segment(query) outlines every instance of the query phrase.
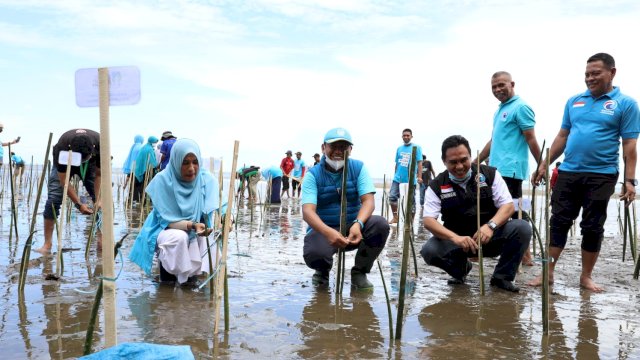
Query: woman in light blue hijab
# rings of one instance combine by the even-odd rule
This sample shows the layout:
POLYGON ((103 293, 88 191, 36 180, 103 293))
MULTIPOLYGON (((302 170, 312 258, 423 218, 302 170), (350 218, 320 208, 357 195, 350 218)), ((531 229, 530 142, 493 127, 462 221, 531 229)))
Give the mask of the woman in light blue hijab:
POLYGON ((138 154, 143 145, 144 138, 140 135, 136 135, 134 138, 134 143, 131 147, 127 157, 123 165, 123 173, 127 175, 131 174, 133 163, 137 157, 138 154))
POLYGON ((135 200, 140 201, 144 190, 146 174, 149 174, 146 182, 148 183, 155 174, 155 170, 158 166, 158 161, 155 154, 154 145, 158 142, 158 138, 154 136, 150 136, 146 144, 142 146, 135 160, 135 168, 133 172, 135 176, 134 183, 134 191, 133 196, 135 200))
POLYGON ((208 171, 200 167, 201 162, 200 149, 194 141, 189 139, 179 139, 173 146, 168 167, 156 175, 146 188, 146 192, 152 201, 154 208, 147 218, 135 242, 129 257, 132 261, 140 266, 146 273, 150 274, 154 253, 158 254, 162 281, 177 280, 181 285, 193 277, 208 271, 208 262, 203 262, 202 258, 207 250, 205 237, 211 231, 206 224, 213 224, 213 212, 219 208, 218 182, 208 171))

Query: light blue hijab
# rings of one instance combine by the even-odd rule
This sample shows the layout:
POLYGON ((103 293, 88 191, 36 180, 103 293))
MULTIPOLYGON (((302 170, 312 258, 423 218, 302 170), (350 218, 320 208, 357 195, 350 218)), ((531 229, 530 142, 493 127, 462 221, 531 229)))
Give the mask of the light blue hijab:
POLYGON ((153 145, 158 142, 158 138, 154 136, 150 136, 146 144, 142 146, 136 158, 136 164, 134 172, 136 179, 141 182, 144 180, 144 175, 148 167, 152 167, 153 168, 157 167, 158 163, 153 145))
POLYGON ((165 169, 156 175, 146 188, 146 192, 151 199, 155 210, 162 219, 169 223, 185 220, 200 222, 202 215, 208 215, 219 207, 219 198, 217 181, 203 166, 199 147, 196 142, 190 139, 178 139, 174 144, 171 150, 169 164, 165 169), (195 155, 200 165, 199 171, 194 180, 190 182, 181 181, 181 169, 184 158, 190 153, 195 155))
POLYGON ((144 139, 142 135, 136 135, 134 138, 134 143, 131 147, 128 155, 124 163, 123 168, 123 174, 131 174, 131 167, 139 152, 142 146, 144 139))

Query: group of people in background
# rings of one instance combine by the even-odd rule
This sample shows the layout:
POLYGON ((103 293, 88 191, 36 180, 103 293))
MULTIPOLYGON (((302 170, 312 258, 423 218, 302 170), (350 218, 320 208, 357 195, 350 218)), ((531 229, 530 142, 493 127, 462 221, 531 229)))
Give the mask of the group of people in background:
MULTIPOLYGON (((373 215, 375 187, 364 163, 354 158, 349 159, 346 189, 341 188, 345 153, 352 150, 353 140, 345 128, 330 129, 325 135, 321 146, 322 154, 315 153, 313 166, 307 166, 300 152, 286 151, 279 167, 273 166, 261 170, 256 166, 243 167, 238 174, 249 186, 249 200, 257 201, 255 186, 262 177, 269 181, 270 203, 279 203, 282 196, 301 198, 303 218, 309 226, 304 241, 303 257, 307 266, 314 270, 313 284, 327 285, 334 254, 338 249, 357 250, 354 266, 351 270, 352 286, 369 290, 372 286, 366 275, 385 245, 390 226, 398 222, 400 187, 412 178, 419 191, 423 225, 433 236, 422 246, 421 255, 427 264, 441 268, 451 276, 450 284, 463 284, 473 266, 470 258, 477 256, 478 243, 482 243, 486 256, 500 257, 491 278, 491 285, 512 292, 520 291, 514 280, 519 263, 533 264, 528 248, 532 237, 528 218, 517 214, 523 181, 530 177, 534 187, 542 181, 548 169, 542 160, 529 175, 529 153, 538 161, 542 158, 535 132, 536 119, 533 109, 515 93, 515 82, 509 72, 497 71, 490 79, 492 93, 500 103, 493 116, 493 129, 489 140, 474 159, 468 139, 461 135, 448 136, 441 144, 441 157, 445 170, 437 174, 419 145, 412 144, 413 132, 408 127, 402 131, 402 143, 395 152, 395 174, 388 194, 393 217, 389 220, 373 215), (348 228, 345 235, 339 232, 340 197, 346 191, 348 228), (414 158, 418 160, 413 175, 409 170, 414 158), (482 219, 480 228, 475 224, 478 216, 482 219)), ((636 140, 640 132, 640 112, 636 101, 612 85, 616 70, 614 58, 605 53, 597 53, 587 60, 585 75, 587 90, 570 98, 566 103, 560 129, 549 149, 550 163, 564 155, 564 161, 557 163, 549 180, 553 188, 550 226, 551 233, 549 282, 553 283, 555 267, 566 244, 569 229, 582 209, 582 271, 579 277, 580 287, 597 292, 604 289, 591 278, 602 244, 608 203, 618 179, 620 143, 626 163, 620 199, 627 205, 635 199, 636 140)), ((211 216, 219 207, 217 180, 202 168, 199 145, 188 139, 178 140, 169 130, 159 138, 136 136, 123 167, 128 180, 132 180, 136 200, 146 191, 153 202, 154 209, 145 222, 132 251, 131 259, 149 273, 154 254, 159 256, 163 278, 185 283, 205 270, 199 260, 203 247, 202 240, 211 227, 211 216)), ((90 208, 70 186, 66 195, 81 213, 90 214, 100 207, 100 188, 99 133, 86 129, 74 129, 63 133, 53 148, 53 164, 48 185, 48 197, 44 211, 44 245, 38 251, 49 254, 55 217, 60 209, 67 165, 72 175, 80 177, 94 205, 90 208), (69 151, 79 154, 77 161, 59 155, 69 151)), ((24 161, 12 152, 12 161, 16 169, 24 166, 24 161)), ((19 137, 8 143, 0 141, 0 162, 4 146, 19 143, 19 137)), ((529 281, 530 286, 541 286, 542 277, 529 281)))

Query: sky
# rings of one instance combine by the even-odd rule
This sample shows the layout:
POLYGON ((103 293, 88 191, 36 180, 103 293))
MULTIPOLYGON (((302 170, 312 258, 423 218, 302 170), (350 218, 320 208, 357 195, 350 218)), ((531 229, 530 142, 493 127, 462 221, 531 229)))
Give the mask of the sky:
POLYGON ((338 0, 168 1, 0 0, 0 122, 4 124, 3 143, 21 135, 21 142, 11 148, 28 161, 43 162, 48 133, 53 132, 54 144, 63 132, 78 127, 100 130, 98 108, 81 108, 76 105, 74 76, 77 69, 136 65, 141 73, 141 101, 136 105, 110 107, 111 151, 116 169, 122 165, 136 134, 160 136, 164 130, 198 142, 203 156, 221 158, 226 171, 230 171, 234 140, 240 141, 238 163, 266 167, 279 164, 286 150, 301 151, 303 160, 312 164, 312 154, 319 151, 326 131, 334 127, 344 127, 353 135, 353 157, 363 160, 374 178, 393 173, 395 150, 402 142, 402 129, 412 128, 415 142, 432 161, 437 172, 445 170, 440 157, 440 144, 448 135, 459 134, 469 139, 474 154, 490 140, 493 114, 499 104, 490 91, 491 74, 503 70, 512 73, 516 92, 536 111, 536 138, 549 146, 559 129, 566 99, 585 90, 584 75, 587 57, 603 51, 615 56, 618 71, 613 84, 632 97, 640 98, 640 51, 636 41, 640 30, 640 2, 633 0, 565 0, 557 1, 459 0, 426 1, 338 0))

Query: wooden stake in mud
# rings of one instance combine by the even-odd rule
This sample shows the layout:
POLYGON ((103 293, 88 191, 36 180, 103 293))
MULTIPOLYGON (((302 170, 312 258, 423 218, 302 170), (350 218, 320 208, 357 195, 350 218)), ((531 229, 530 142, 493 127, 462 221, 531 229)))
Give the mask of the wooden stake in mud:
POLYGON ((116 288, 114 266, 113 208, 113 200, 111 183, 112 175, 110 153, 111 155, 110 142, 109 107, 110 106, 109 87, 109 68, 98 68, 99 88, 100 135, 100 157, 101 183, 100 190, 102 201, 103 216, 102 229, 102 261, 105 281, 103 283, 105 304, 104 307, 104 320, 105 348, 111 347, 117 344, 116 317, 116 288))
POLYGON ((477 176, 476 181, 477 201, 476 205, 477 219, 477 231, 478 253, 479 279, 480 283, 480 293, 483 297, 485 294, 485 285, 484 280, 483 261, 483 257, 482 244, 480 234, 481 223, 480 214, 480 184, 479 177, 481 173, 479 151, 477 151, 477 157, 476 155, 477 163, 477 176))
MULTIPOLYGON (((349 150, 344 150, 344 162, 340 192, 340 232, 343 237, 348 237, 349 231, 347 224, 347 183, 349 167, 349 150)), ((338 263, 337 261, 336 283, 335 292, 337 295, 342 294, 345 272, 345 249, 339 248, 337 253, 338 263)))
MULTIPOLYGON (((550 233, 549 215, 550 193, 550 181, 546 181, 545 186, 545 222, 546 220, 545 229, 546 227, 545 236, 545 244, 543 254, 543 259, 542 264, 543 268, 542 303, 542 310, 543 332, 545 335, 549 335, 549 262, 556 260, 550 258, 549 251, 551 232, 550 233)), ((550 159, 549 150, 547 149, 546 155, 545 178, 549 180, 549 171, 548 171, 550 159)))
MULTIPOLYGON (((234 178, 236 173, 237 161, 239 149, 239 141, 234 141, 234 152, 230 176, 226 217, 225 223, 224 221, 222 251, 218 272, 216 288, 215 305, 214 335, 219 334, 220 307, 220 303, 222 299, 221 291, 223 290, 226 276, 226 266, 228 242, 229 233, 232 225, 231 219, 235 193, 234 178)), ((228 319, 228 313, 226 313, 224 318, 228 319)), ((225 303, 225 309, 229 308, 225 303)), ((229 322, 226 319, 225 324, 229 322)), ((228 296, 224 298, 228 300, 228 296)))
POLYGON ((409 246, 411 234, 411 220, 413 209, 413 201, 412 196, 415 196, 415 187, 414 182, 416 181, 415 177, 416 167, 416 155, 417 149, 414 145, 412 148, 412 154, 409 169, 409 177, 408 182, 409 186, 408 195, 408 199, 406 208, 404 225, 403 246, 401 270, 398 299, 398 304, 395 339, 400 341, 402 334, 402 327, 404 315, 404 306, 406 286, 406 281, 409 258, 409 246))
MULTIPOLYGON (((11 233, 12 235, 11 224, 12 224, 14 228, 16 237, 16 243, 19 239, 18 238, 17 218, 17 214, 15 200, 15 191, 14 186, 15 188, 14 179, 13 168, 10 162, 9 167, 9 176, 11 196, 11 220, 9 238, 9 242, 11 242, 11 233)), ((11 143, 9 143, 8 148, 9 153, 11 154, 11 143)))
POLYGON ((69 185, 69 180, 71 167, 72 151, 69 149, 66 168, 65 179, 63 187, 63 195, 59 219, 60 221, 57 230, 57 253, 56 270, 56 274, 59 278, 61 276, 62 268, 61 266, 62 262, 62 234, 64 219, 63 215, 66 211, 67 201, 68 196, 67 193, 69 185))
POLYGON ((41 178, 40 176, 37 192, 29 233, 30 234, 24 246, 20 268, 19 285, 19 292, 23 292, 27 274, 33 236, 36 223, 37 214, 42 190, 47 168, 47 164, 52 140, 52 132, 49 136, 46 152, 43 164, 41 178))

